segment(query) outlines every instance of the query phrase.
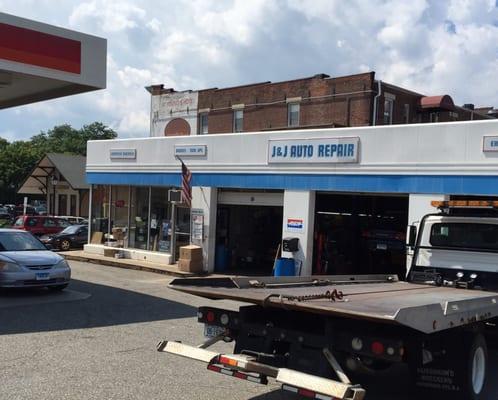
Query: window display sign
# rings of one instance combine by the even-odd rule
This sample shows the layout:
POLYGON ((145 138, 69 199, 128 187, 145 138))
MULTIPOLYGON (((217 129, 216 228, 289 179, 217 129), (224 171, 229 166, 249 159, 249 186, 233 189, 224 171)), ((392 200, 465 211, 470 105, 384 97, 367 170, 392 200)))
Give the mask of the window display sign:
POLYGON ((354 163, 358 162, 360 137, 337 137, 335 138, 294 139, 284 140, 269 140, 268 145, 268 163, 354 163))
POLYGON ((191 213, 192 219, 192 240, 203 240, 204 215, 204 211, 201 209, 192 209, 191 213))

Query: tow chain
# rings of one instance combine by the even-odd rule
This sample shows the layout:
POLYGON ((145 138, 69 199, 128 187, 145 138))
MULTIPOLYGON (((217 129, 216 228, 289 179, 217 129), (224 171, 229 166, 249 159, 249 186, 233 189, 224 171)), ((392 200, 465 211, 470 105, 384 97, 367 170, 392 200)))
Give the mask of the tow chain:
POLYGON ((342 300, 344 296, 343 291, 338 291, 335 289, 331 291, 328 290, 324 293, 318 294, 302 295, 300 296, 290 295, 282 296, 288 300, 300 302, 318 299, 328 299, 331 301, 342 300))
POLYGON ((327 299, 333 302, 343 300, 344 296, 343 292, 335 289, 331 291, 328 290, 324 293, 304 295, 291 295, 275 294, 271 294, 265 297, 263 301, 263 306, 266 306, 270 298, 278 298, 282 301, 284 300, 302 302, 313 300, 322 299, 327 299))

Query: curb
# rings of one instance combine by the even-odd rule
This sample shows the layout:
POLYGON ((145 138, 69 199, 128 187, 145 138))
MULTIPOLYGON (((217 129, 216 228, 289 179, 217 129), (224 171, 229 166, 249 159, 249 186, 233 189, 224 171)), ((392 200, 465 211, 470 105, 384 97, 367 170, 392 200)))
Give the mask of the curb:
POLYGON ((153 267, 154 266, 147 266, 132 264, 126 264, 118 262, 120 261, 95 259, 87 257, 64 254, 59 254, 67 260, 86 262, 96 264, 110 266, 125 269, 137 270, 149 272, 177 277, 188 277, 205 276, 205 274, 199 274, 184 272, 180 272, 170 271, 153 267))

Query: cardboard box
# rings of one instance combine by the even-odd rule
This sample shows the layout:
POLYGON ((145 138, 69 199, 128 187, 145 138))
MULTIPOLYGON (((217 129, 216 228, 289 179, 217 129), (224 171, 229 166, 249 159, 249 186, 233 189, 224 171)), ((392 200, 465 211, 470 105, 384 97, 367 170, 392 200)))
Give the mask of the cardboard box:
POLYGON ((201 261, 202 264, 203 254, 202 247, 194 245, 187 245, 189 246, 184 246, 180 247, 180 256, 179 258, 184 260, 201 261))
POLYGON ((123 228, 112 228, 112 234, 114 239, 117 240, 124 240, 125 236, 125 232, 124 232, 123 228))
POLYGON ((121 250, 117 249, 104 249, 104 256, 107 257, 115 257, 115 254, 119 252, 121 250))
POLYGON ((198 273, 203 271, 203 265, 202 260, 193 260, 179 259, 178 262, 178 267, 180 271, 187 272, 198 273))

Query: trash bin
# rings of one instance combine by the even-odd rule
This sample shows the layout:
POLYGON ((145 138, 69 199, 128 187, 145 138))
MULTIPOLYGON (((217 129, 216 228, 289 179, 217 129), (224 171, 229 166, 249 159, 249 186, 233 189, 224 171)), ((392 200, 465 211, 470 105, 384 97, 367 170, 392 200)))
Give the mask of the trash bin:
POLYGON ((215 257, 215 271, 220 272, 222 272, 226 270, 228 266, 229 258, 229 252, 227 247, 223 244, 216 246, 215 257))
POLYGON ((279 258, 276 262, 275 267, 274 276, 294 276, 295 274, 295 260, 292 258, 279 258))

